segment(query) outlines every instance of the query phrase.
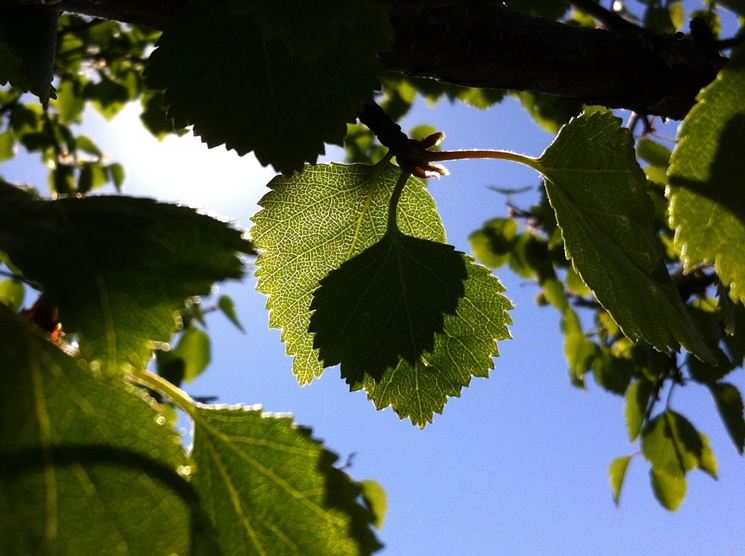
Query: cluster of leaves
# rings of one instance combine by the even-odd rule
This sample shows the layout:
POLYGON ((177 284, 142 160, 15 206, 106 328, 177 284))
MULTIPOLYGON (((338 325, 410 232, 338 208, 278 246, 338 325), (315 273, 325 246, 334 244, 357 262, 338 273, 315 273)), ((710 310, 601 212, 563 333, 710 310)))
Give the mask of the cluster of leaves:
MULTIPOLYGON (((11 84, 0 92, 0 156, 11 159, 18 143, 50 166, 50 190, 60 198, 45 201, 26 189, 0 182, 0 251, 11 278, 0 285, 0 366, 5 385, 0 412, 0 513, 12 517, 1 524, 2 552, 90 552, 92 546, 116 546, 123 550, 156 551, 210 553, 370 553, 380 546, 369 526, 381 522, 381 495, 375 483, 356 483, 333 465, 337 458, 286 417, 266 415, 256 408, 207 406, 194 401, 177 387, 201 374, 210 358, 203 306, 194 297, 210 293, 212 283, 243 276, 240 255, 258 255, 259 290, 269 296, 270 324, 281 329, 298 381, 306 384, 337 363, 351 390, 364 389, 377 408, 389 407, 422 428, 475 377, 487 377, 498 352, 496 341, 508 338, 511 306, 498 279, 468 256, 447 245, 442 222, 423 181, 409 176, 356 120, 356 113, 379 92, 389 116, 401 119, 419 95, 435 103, 441 97, 487 109, 506 93, 454 87, 382 72, 376 56, 390 45, 391 32, 384 6, 372 0, 315 2, 310 22, 301 10, 254 0, 190 0, 162 33, 30 7, 7 8, 0 26, 0 84, 11 84), (85 197, 106 182, 121 187, 124 169, 108 161, 91 139, 73 132, 89 103, 107 119, 138 98, 143 106, 142 124, 159 137, 191 127, 210 146, 222 144, 280 170, 253 221, 253 243, 227 224, 182 207, 126 197, 85 197), (160 400, 186 411, 195 428, 194 448, 187 454, 160 400), (345 144, 353 165, 316 165, 326 143, 345 144), (43 293, 32 309, 23 311, 24 281, 43 293), (41 106, 28 102, 25 90, 39 97, 41 106), (32 26, 40 35, 17 33, 32 26)), ((645 137, 636 145, 647 175, 637 162, 632 136, 609 111, 517 92, 526 109, 549 131, 561 130, 552 145, 538 158, 498 152, 493 155, 527 164, 543 176, 545 195, 539 205, 490 222, 472 236, 474 254, 489 267, 508 265, 542 287, 541 299, 560 310, 572 381, 583 385, 588 372, 609 391, 626 395, 629 438, 640 439, 657 497, 670 510, 682 503, 688 472, 697 468, 716 476, 716 460, 706 436, 670 407, 669 391, 693 381, 709 388, 740 453, 745 439, 742 394, 725 377, 744 362, 743 192, 729 183, 743 175, 736 140, 745 132, 745 52, 739 51, 701 95, 699 105, 687 116, 673 154, 645 137), (665 388, 668 402, 655 413, 665 388)), ((595 19, 558 1, 514 1, 515 10, 592 26, 595 19)), ((660 33, 679 28, 681 3, 648 4, 642 24, 660 33)), ((631 456, 610 465, 616 500, 631 456)), ((230 298, 219 298, 215 305, 240 327, 230 298)), ((427 137, 434 130, 420 126, 413 137, 427 137)))

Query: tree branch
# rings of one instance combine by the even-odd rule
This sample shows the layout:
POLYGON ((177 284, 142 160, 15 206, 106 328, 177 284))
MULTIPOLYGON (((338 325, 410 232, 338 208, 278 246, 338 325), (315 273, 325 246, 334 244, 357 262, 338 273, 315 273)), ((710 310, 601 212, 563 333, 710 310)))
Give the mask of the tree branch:
MULTIPOLYGON (((604 30, 583 28, 526 16, 506 9, 497 0, 487 0, 422 2, 418 0, 390 0, 394 42, 391 51, 380 56, 383 65, 389 69, 414 76, 427 77, 465 86, 523 90, 580 100, 588 104, 598 104, 614 108, 627 108, 639 113, 682 119, 693 105, 700 89, 711 81, 726 60, 717 54, 706 54, 689 36, 658 36, 635 31, 632 23, 625 29, 604 30)), ((164 29, 172 16, 185 4, 186 0, 59 0, 52 8, 164 29)), ((0 0, 0 3, 43 4, 42 0, 0 0)))

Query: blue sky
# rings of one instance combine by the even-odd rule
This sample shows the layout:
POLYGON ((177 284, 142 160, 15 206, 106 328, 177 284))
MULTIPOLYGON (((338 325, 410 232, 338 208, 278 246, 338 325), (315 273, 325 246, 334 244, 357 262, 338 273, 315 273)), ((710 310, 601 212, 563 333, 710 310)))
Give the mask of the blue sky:
MULTIPOLYGON (((695 387, 677 389, 672 404, 710 438, 719 460, 720 481, 696 472, 689 476, 688 496, 681 510, 671 514, 659 507, 650 490, 647 465, 640 456, 632 462, 619 510, 612 503, 606 468, 613 458, 639 449, 627 441, 623 415, 624 400, 600 390, 590 381, 586 393, 569 386, 557 312, 534 305, 537 288, 506 270, 497 272, 514 303, 512 340, 500 343, 501 354, 489 380, 477 379, 423 431, 400 419, 390 410, 378 412, 362 393, 349 393, 336 368, 328 369, 323 378, 302 389, 295 380, 278 331, 269 329, 264 297, 255 291, 254 277, 220 288, 234 298, 248 334, 242 335, 218 315, 210 318, 209 327, 213 342, 213 363, 203 376, 185 389, 194 395, 217 395, 221 403, 261 403, 268 411, 291 412, 342 458, 354 454, 349 471, 354 478, 379 480, 388 493, 389 511, 381 536, 387 555, 598 554, 745 554, 743 461, 729 439, 708 393, 695 387)), ((138 126, 136 106, 131 106, 110 125, 90 112, 84 130, 115 160, 127 168, 126 193, 180 202, 232 218, 245 228, 273 172, 260 167, 250 156, 242 158, 221 148, 209 150, 193 137, 171 138, 159 144, 138 126)), ((468 234, 490 218, 506 214, 505 198, 487 188, 491 185, 511 187, 540 184, 535 172, 512 163, 489 161, 450 162, 451 176, 430 183, 452 244, 469 253, 468 234)), ((500 148, 539 156, 552 137, 537 126, 515 101, 509 100, 486 112, 442 103, 433 109, 420 101, 403 126, 430 123, 447 133, 445 148, 500 148)), ((43 185, 46 171, 35 158, 21 157, 0 168, 5 178, 43 185)), ((332 148, 327 160, 343 160, 342 152, 332 148)), ((736 371, 732 381, 743 389, 743 371, 736 371)), ((523 195, 512 200, 527 207, 532 197, 523 195)))

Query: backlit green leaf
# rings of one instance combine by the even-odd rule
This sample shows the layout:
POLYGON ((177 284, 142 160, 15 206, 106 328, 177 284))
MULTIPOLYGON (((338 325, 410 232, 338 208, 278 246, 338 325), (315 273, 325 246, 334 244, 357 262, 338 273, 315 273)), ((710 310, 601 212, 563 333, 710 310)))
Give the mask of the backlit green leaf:
POLYGON ((649 381, 643 380, 637 380, 630 385, 626 392, 626 404, 625 413, 627 430, 629 434, 629 440, 633 442, 640 435, 644 422, 644 420, 653 389, 653 385, 649 381))
POLYGON ((225 554, 322 554, 326 555, 369 554, 381 546, 369 528, 376 516, 357 501, 363 489, 333 465, 339 458, 312 438, 309 429, 297 427, 289 417, 263 414, 260 410, 236 407, 214 408, 200 406, 195 409, 195 431, 193 455, 197 468, 193 484, 217 533, 220 544, 225 554))
POLYGON ((325 367, 341 364, 341 375, 351 384, 358 382, 367 374, 379 380, 387 368, 396 366, 401 357, 412 366, 425 351, 432 351, 436 332, 443 332, 444 314, 454 314, 464 290, 463 283, 467 275, 463 256, 450 245, 408 236, 395 229, 387 232, 380 241, 344 263, 320 281, 320 286, 314 293, 309 331, 314 334, 314 344, 325 367))
POLYGON ((25 288, 22 283, 11 279, 0 279, 0 303, 2 303, 14 310, 18 310, 22 307, 25 295, 25 288))
MULTIPOLYGON (((297 176, 276 178, 269 184, 272 191, 259 202, 264 209, 254 216, 252 235, 261 254, 257 261, 258 290, 269 296, 270 326, 281 328, 288 353, 294 356, 293 369, 300 383, 307 383, 322 373, 323 367, 313 346, 313 336, 308 333, 313 291, 328 273, 381 239, 387 227, 388 204, 400 170, 385 161, 375 166, 354 165, 310 166, 297 176)), ((471 375, 486 376, 498 351, 494 340, 508 338, 507 325, 511 322, 507 314, 512 304, 502 295, 503 289, 499 281, 468 259, 465 293, 454 315, 446 315, 443 334, 436 336, 434 350, 412 366, 405 362, 386 372, 379 383, 369 379, 354 387, 365 387, 378 408, 390 405, 403 417, 411 417, 416 424, 423 425, 430 421, 434 412, 442 410, 448 396, 455 396, 469 383, 471 375)), ((398 205, 398 226, 406 235, 443 243, 445 235, 433 201, 421 180, 410 177, 398 205)))
POLYGON ((211 358, 211 348, 209 336, 202 330, 194 326, 190 326, 184 330, 176 347, 172 352, 173 356, 181 358, 184 362, 184 370, 183 381, 190 382, 197 378, 205 369, 209 365, 211 358))
POLYGON ((226 295, 221 295, 218 300, 217 305, 220 310, 241 332, 245 332, 245 331, 238 317, 234 302, 232 298, 226 295))
POLYGON ((675 230, 675 244, 680 249, 682 262, 689 269, 705 262, 712 262, 723 282, 730 287, 730 294, 733 300, 745 301, 745 181, 745 159, 742 155, 742 146, 745 133, 745 48, 741 47, 712 83, 700 93, 698 104, 689 112, 680 129, 680 139, 673 153, 669 174, 670 223, 675 230))
POLYGON ((3 162, 12 158, 15 156, 15 139, 13 133, 9 130, 3 133, 0 133, 0 162, 3 162))
POLYGON ((29 321, 0 305, 0 373, 3 385, 0 392, 0 554, 92 554, 109 553, 154 554, 189 553, 194 529, 205 526, 195 509, 196 497, 191 487, 176 472, 188 463, 179 437, 149 400, 119 380, 98 380, 81 362, 68 356, 42 336, 29 321))
POLYGON ((708 439, 696 430, 694 426, 683 416, 671 410, 667 410, 649 422, 642 432, 642 450, 645 457, 653 466, 657 470, 671 476, 676 475, 684 476, 687 472, 699 467, 711 474, 716 475, 716 463, 708 443, 708 439))
POLYGON ((359 483, 362 488, 362 493, 363 501, 368 508, 375 516, 375 527, 380 530, 383 526, 388 507, 386 492, 378 482, 373 480, 364 480, 359 483))
POLYGON ((631 461, 632 456, 625 456, 614 459, 611 463, 609 469, 609 475, 614 503, 618 506, 620 502, 620 497, 626 474, 629 465, 631 461))
POLYGON ((125 365, 140 368, 146 363, 156 342, 167 342, 177 325, 177 312, 188 297, 208 293, 213 282, 242 276, 243 269, 236 252, 251 252, 251 244, 226 224, 199 214, 189 208, 157 203, 153 200, 113 196, 61 199, 54 201, 36 200, 19 189, 0 183, 0 246, 27 277, 42 284, 50 301, 58 307, 65 331, 80 334, 80 349, 84 358, 99 359, 102 367, 115 370, 125 365))
POLYGON ((743 401, 739 389, 733 385, 728 383, 716 383, 708 385, 714 398, 721 417, 731 438, 740 454, 742 454, 745 447, 745 417, 743 413, 743 401))
POLYGON ((646 180, 635 159, 631 135, 609 111, 594 111, 574 119, 562 129, 557 138, 537 162, 537 168, 544 174, 547 193, 562 232, 567 257, 601 304, 610 313, 626 335, 634 341, 643 339, 662 352, 682 345, 700 358, 711 360, 713 356, 701 337, 671 281, 665 266, 652 217, 651 205, 646 190, 646 180))
MULTIPOLYGON (((194 132, 211 147, 222 144, 242 155, 253 150, 259 161, 283 172, 299 171, 305 161, 314 161, 324 150, 324 142, 342 145, 347 121, 352 121, 364 103, 371 100, 379 69, 376 54, 386 48, 389 42, 388 22, 381 7, 366 3, 354 2, 353 20, 346 28, 344 39, 326 47, 313 62, 293 53, 281 39, 264 36, 260 20, 255 15, 235 15, 221 2, 192 0, 178 13, 162 36, 145 72, 149 88, 163 90, 169 116, 179 128, 194 123, 194 132)), ((323 29, 306 28, 313 37, 323 34, 323 29)), ((297 6, 297 16, 308 11, 297 6)), ((271 7, 261 11, 281 13, 271 7)))
POLYGON ((665 508, 671 511, 677 510, 682 503, 685 497, 687 489, 687 482, 684 474, 669 473, 664 470, 655 467, 650 470, 650 475, 652 487, 656 498, 665 508))

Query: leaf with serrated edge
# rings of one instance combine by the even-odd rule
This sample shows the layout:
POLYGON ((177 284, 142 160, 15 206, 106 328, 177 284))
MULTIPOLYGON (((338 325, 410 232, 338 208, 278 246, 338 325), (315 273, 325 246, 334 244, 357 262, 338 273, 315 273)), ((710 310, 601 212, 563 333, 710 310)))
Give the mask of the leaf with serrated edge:
POLYGON ((139 369, 147 363, 156 342, 168 342, 177 325, 177 312, 189 296, 208 294, 214 281, 242 277, 243 268, 237 252, 251 252, 251 244, 228 225, 184 207, 158 203, 153 200, 113 196, 61 199, 53 201, 36 200, 19 189, 0 183, 0 246, 27 277, 42 284, 49 299, 59 310, 64 330, 80 335, 80 349, 84 358, 100 360, 103 367, 115 371, 126 365, 139 369))
POLYGON ((609 475, 614 503, 618 506, 620 502, 620 497, 625 478, 632 456, 625 456, 616 458, 612 461, 609 467, 609 475))
POLYGON ((451 246, 405 235, 394 229, 387 232, 379 242, 344 263, 321 280, 319 288, 314 291, 309 332, 314 333, 314 344, 325 367, 340 363, 342 377, 351 385, 361 380, 366 373, 378 381, 387 368, 395 366, 401 358, 413 366, 424 352, 433 350, 435 333, 442 332, 445 314, 454 314, 464 290, 463 282, 468 275, 462 255, 451 246))
POLYGON ((0 372, 3 386, 0 390, 0 516, 0 554, 99 554, 104 548, 113 552, 140 554, 189 554, 193 528, 200 524, 193 488, 177 474, 177 468, 185 469, 188 461, 178 434, 165 424, 167 420, 154 408, 153 403, 120 380, 102 380, 80 365, 80 361, 68 356, 42 336, 31 322, 0 305, 0 372))
POLYGON ((197 468, 193 483, 208 516, 212 522, 221 546, 226 554, 369 554, 381 546, 369 528, 375 521, 375 515, 357 501, 363 489, 334 465, 338 457, 312 438, 309 430, 295 425, 290 417, 264 414, 257 408, 207 406, 197 405, 194 415, 195 429, 193 455, 197 468))
POLYGON ((164 90, 164 102, 177 127, 194 124, 194 133, 211 147, 223 144, 243 155, 252 150, 260 162, 286 173, 300 170, 305 162, 315 162, 318 155, 324 153, 324 143, 342 144, 348 121, 353 121, 364 103, 371 100, 379 67, 376 54, 388 47, 390 32, 385 12, 381 7, 366 3, 355 3, 354 21, 343 39, 325 49, 311 62, 290 52, 279 38, 273 39, 264 37, 259 21, 252 15, 231 14, 226 4, 205 0, 192 0, 177 14, 163 34, 150 58, 145 74, 149 88, 164 90))
POLYGON ((536 168, 544 174, 546 190, 564 239, 566 256, 602 305, 620 326, 626 336, 635 341, 643 339, 662 352, 681 345, 702 359, 713 360, 713 355, 701 337, 669 277, 656 235, 651 206, 646 190, 647 181, 635 158, 631 135, 609 111, 593 111, 574 119, 562 128, 557 138, 536 163, 536 168))
POLYGON ((745 301, 745 192, 745 159, 742 155, 742 146, 745 140, 745 48, 741 46, 715 80, 699 94, 699 101, 686 117, 680 129, 680 139, 673 153, 668 173, 669 183, 667 194, 670 201, 670 222, 675 232, 675 241, 686 269, 690 269, 702 263, 713 262, 716 270, 724 283, 730 286, 730 297, 736 301, 745 301))
MULTIPOLYGON (((401 170, 388 163, 381 163, 375 166, 353 165, 310 166, 297 176, 276 178, 269 184, 272 191, 259 202, 263 209, 253 217, 252 236, 261 253, 257 261, 258 290, 269 296, 270 325, 281 329, 288 353, 294 356, 293 371, 301 383, 308 383, 324 370, 308 330, 312 293, 321 279, 348 259, 377 242, 385 234, 390 197, 401 170)), ((466 293, 456 311, 457 316, 446 315, 444 334, 436 336, 434 351, 440 372, 434 372, 422 359, 415 365, 416 373, 402 372, 411 367, 404 362, 386 372, 379 383, 367 381, 363 385, 374 389, 368 393, 379 409, 390 405, 402 417, 411 417, 413 422, 422 426, 431 420, 434 412, 441 412, 448 396, 457 396, 473 375, 486 377, 498 352, 495 340, 510 337, 506 327, 511 323, 507 311, 513 306, 502 294, 503 286, 482 267, 467 259, 468 277, 464 284, 466 293)), ((433 201, 420 179, 409 178, 398 205, 397 217, 399 229, 408 235, 444 243, 445 235, 433 201)))

